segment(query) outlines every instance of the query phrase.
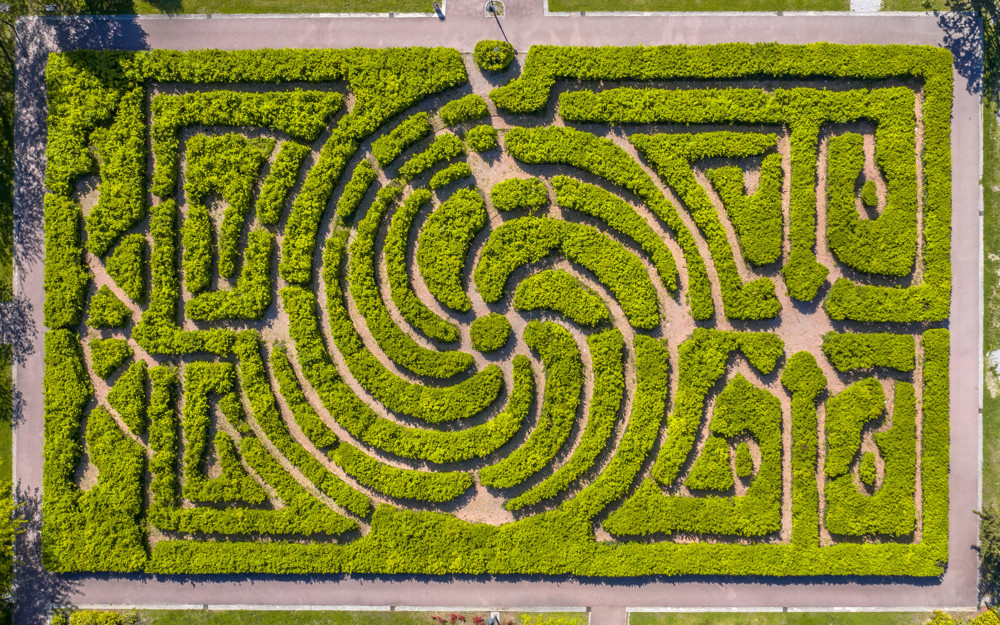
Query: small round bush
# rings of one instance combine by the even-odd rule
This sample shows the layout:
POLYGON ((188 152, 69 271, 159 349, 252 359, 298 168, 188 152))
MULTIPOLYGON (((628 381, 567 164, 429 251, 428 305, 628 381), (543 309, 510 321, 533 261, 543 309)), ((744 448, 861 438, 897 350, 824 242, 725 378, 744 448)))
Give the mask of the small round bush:
POLYGON ((548 191, 543 182, 537 178, 531 178, 525 179, 515 178, 505 180, 498 183, 491 189, 491 198, 494 205, 498 210, 505 212, 523 208, 531 212, 540 210, 549 205, 549 198, 548 191))
POLYGON ((874 181, 870 180, 867 180, 862 187, 861 196, 862 203, 867 207, 872 208, 878 206, 878 200, 877 189, 874 181))
POLYGON ((508 43, 504 41, 494 40, 482 40, 477 43, 474 49, 474 58, 478 66, 482 69, 488 71, 500 71, 506 68, 513 59, 515 53, 513 47, 508 43))
POLYGON ((465 141, 470 149, 477 152, 484 152, 498 147, 497 130, 493 126, 485 125, 480 125, 470 129, 465 136, 465 141))
POLYGON ((470 328, 470 336, 474 347, 481 352, 488 352, 496 350, 506 345, 511 333, 511 327, 507 319, 502 315, 494 313, 473 321, 470 328))
POLYGON ((737 445, 735 457, 735 466, 737 474, 740 478, 748 478, 753 472, 753 461, 749 445, 744 441, 737 445))
POLYGON ((876 475, 876 470, 875 457, 872 452, 868 452, 863 455, 859 468, 859 476, 862 482, 869 487, 875 485, 876 475))

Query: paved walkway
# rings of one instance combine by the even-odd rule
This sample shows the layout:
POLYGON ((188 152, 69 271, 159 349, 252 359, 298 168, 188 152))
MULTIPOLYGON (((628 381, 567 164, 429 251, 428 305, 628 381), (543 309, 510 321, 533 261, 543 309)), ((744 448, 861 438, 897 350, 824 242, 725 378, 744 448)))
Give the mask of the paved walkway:
MULTIPOLYGON (((956 49, 963 65, 956 75, 953 128, 954 192, 952 359, 952 405, 951 551, 949 568, 942 580, 921 584, 830 579, 787 580, 698 578, 608 581, 562 580, 446 581, 419 578, 315 577, 294 580, 272 577, 153 578, 146 576, 60 576, 44 574, 39 566, 37 533, 30 533, 22 546, 29 563, 20 572, 18 623, 36 623, 48 602, 139 604, 209 604, 501 606, 590 606, 595 625, 622 624, 627 606, 717 607, 968 607, 976 602, 976 520, 971 511, 979 505, 978 467, 979 329, 980 193, 979 189, 980 121, 979 96, 967 90, 978 62, 978 39, 970 38, 968 16, 878 15, 724 15, 680 14, 638 17, 545 16, 538 0, 507 0, 503 27, 514 46, 523 51, 535 43, 574 45, 699 44, 733 41, 802 43, 822 40, 844 43, 944 43, 956 49)), ((31 21, 21 24, 17 94, 16 291, 22 313, 18 329, 20 362, 15 373, 20 404, 16 432, 15 472, 19 494, 28 502, 27 511, 36 517, 42 481, 42 248, 41 205, 44 158, 44 62, 48 51, 63 48, 216 48, 444 45, 470 52, 476 41, 500 35, 496 22, 482 17, 482 3, 465 0, 448 0, 446 21, 434 17, 412 18, 199 17, 98 20, 31 21)))

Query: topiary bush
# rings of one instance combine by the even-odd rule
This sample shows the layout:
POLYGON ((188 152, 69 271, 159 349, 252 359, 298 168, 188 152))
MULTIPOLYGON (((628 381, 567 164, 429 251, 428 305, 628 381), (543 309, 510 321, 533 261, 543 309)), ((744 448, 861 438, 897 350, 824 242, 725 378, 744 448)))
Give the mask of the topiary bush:
POLYGON ((470 327, 470 336, 473 346, 481 352, 490 352, 504 347, 508 342, 511 332, 510 322, 502 315, 494 313, 474 320, 470 327))
POLYGON ((493 40, 480 40, 475 46, 473 55, 477 64, 481 69, 492 72, 496 72, 501 71, 508 67, 514 57, 515 53, 513 46, 505 41, 493 40))

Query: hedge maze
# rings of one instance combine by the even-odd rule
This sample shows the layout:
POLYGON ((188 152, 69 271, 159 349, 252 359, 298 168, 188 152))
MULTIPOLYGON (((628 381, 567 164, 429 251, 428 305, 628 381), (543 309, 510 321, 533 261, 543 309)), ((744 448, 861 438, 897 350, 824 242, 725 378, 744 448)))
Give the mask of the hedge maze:
POLYGON ((474 56, 447 49, 80 52, 53 54, 48 63, 48 136, 45 211, 45 428, 43 536, 44 563, 51 571, 189 573, 329 573, 598 576, 698 575, 935 577, 948 558, 951 54, 917 46, 762 45, 614 48, 532 47, 518 70, 507 52, 491 42, 474 56))

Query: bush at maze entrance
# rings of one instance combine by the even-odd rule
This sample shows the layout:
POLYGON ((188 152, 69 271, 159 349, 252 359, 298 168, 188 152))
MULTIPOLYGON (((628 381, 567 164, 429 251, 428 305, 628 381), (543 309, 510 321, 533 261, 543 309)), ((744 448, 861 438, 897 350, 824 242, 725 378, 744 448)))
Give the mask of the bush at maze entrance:
POLYGON ((77 52, 52 55, 48 68, 48 164, 46 181, 44 559, 49 570, 179 573, 335 573, 647 575, 941 575, 948 551, 951 56, 929 46, 731 45, 695 47, 530 49, 523 74, 489 93, 468 94, 466 66, 457 50, 431 49, 217 52, 77 52), (78 185, 98 179, 97 203, 84 211, 78 185), (714 88, 684 88, 671 80, 709 80, 714 88), (550 90, 562 84, 554 118, 550 90), (634 86, 597 89, 601 80, 634 86))

